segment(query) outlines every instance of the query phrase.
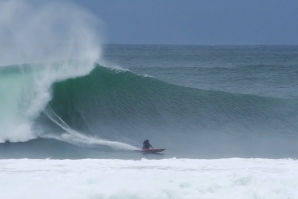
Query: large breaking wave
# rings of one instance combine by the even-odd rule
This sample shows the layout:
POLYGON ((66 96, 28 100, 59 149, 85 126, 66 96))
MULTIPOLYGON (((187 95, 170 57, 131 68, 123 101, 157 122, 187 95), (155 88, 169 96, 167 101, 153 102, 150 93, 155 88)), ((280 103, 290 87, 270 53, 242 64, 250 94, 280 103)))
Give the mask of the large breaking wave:
POLYGON ((51 87, 51 99, 39 116, 34 121, 34 126, 39 139, 25 143, 17 143, 18 147, 22 144, 22 149, 38 150, 38 154, 46 150, 46 156, 61 157, 127 157, 121 152, 134 150, 136 147, 140 147, 143 140, 149 138, 154 146, 167 148, 167 155, 181 157, 197 157, 212 158, 241 156, 246 157, 295 157, 298 150, 296 144, 298 139, 297 132, 297 107, 298 103, 296 99, 282 99, 250 95, 234 94, 223 92, 202 90, 178 86, 161 81, 151 77, 136 74, 127 70, 113 69, 98 65, 87 75, 55 82, 51 87))
POLYGON ((101 51, 98 39, 95 30, 97 27, 96 18, 75 5, 64 2, 41 3, 29 1, 21 1, 13 0, 11 1, 2 1, 0 9, 0 73, 0 143, 7 140, 13 142, 26 141, 31 139, 37 137, 33 122, 51 99, 50 88, 52 84, 57 81, 87 74, 94 68, 94 62, 99 60, 101 51))

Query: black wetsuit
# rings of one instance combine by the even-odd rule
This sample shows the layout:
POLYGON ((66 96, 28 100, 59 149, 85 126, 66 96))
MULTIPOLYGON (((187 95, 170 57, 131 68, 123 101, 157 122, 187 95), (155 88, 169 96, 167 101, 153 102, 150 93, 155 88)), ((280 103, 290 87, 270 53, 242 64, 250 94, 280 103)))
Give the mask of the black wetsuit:
POLYGON ((143 144, 143 149, 149 149, 150 147, 153 148, 150 144, 149 141, 144 141, 143 144))

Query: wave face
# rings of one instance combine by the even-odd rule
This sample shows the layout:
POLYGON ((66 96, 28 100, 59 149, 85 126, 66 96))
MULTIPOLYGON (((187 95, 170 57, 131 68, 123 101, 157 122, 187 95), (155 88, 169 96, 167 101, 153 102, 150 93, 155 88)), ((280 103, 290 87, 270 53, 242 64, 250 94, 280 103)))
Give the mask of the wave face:
MULTIPOLYGON (((99 157, 100 152, 105 151, 104 157, 126 157, 121 151, 136 149, 132 146, 140 147, 142 141, 147 138, 151 140, 153 147, 167 147, 167 155, 182 157, 202 157, 207 158, 239 156, 252 157, 292 157, 298 149, 294 144, 297 140, 297 100, 291 99, 282 99, 250 95, 234 94, 216 91, 209 91, 183 87, 163 82, 151 77, 138 75, 127 70, 111 69, 98 65, 86 76, 69 79, 57 82, 52 85, 52 98, 43 113, 36 120, 36 127, 42 130, 42 142, 50 142, 48 138, 53 138, 50 149, 65 145, 70 154, 74 154, 72 147, 78 152, 76 157, 99 157), (112 149, 117 151, 110 154, 112 149), (79 151, 76 147, 82 148, 79 151)), ((58 157, 62 155, 57 152, 58 157)))

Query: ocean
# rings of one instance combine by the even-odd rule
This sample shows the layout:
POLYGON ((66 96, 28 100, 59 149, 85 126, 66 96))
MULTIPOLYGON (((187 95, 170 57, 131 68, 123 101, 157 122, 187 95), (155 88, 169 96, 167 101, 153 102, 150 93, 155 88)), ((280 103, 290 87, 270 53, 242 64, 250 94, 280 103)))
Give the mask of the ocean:
POLYGON ((298 88, 298 46, 230 46, 102 44, 100 37, 101 22, 91 14, 78 6, 63 2, 41 3, 26 1, 4 1, 0 7, 0 172, 0 199, 50 199, 54 198, 73 199, 205 199, 231 198, 252 199, 298 199, 298 144, 298 88), (154 148, 166 148, 162 153, 149 154, 138 151, 147 138, 154 148))
POLYGON ((52 77, 65 69, 65 65, 54 64, 54 72, 48 72, 48 66, 32 65, 13 65, 1 67, 1 122, 1 144, 0 157, 5 158, 89 158, 110 158, 131 159, 139 158, 143 155, 131 151, 141 147, 144 140, 149 139, 153 147, 167 149, 162 158, 231 158, 235 157, 250 158, 296 158, 298 153, 298 127, 297 123, 298 115, 298 81, 297 76, 298 48, 291 46, 184 46, 150 45, 105 45, 102 63, 95 63, 90 72, 81 76, 59 79, 52 77), (11 128, 6 124, 14 124, 11 128))
POLYGON ((0 147, 1 167, 1 198, 18 198, 24 194, 30 198, 38 198, 29 189, 39 187, 39 194, 47 194, 48 198, 54 198, 56 193, 63 198, 217 198, 224 194, 229 197, 252 198, 297 198, 297 173, 298 136, 297 132, 298 106, 298 46, 186 46, 164 45, 104 45, 102 59, 90 67, 76 61, 49 65, 37 64, 18 64, 1 67, 1 143, 0 147), (149 139, 153 147, 167 149, 159 154, 145 154, 134 151, 142 147, 142 141, 149 139), (72 67, 77 71, 79 67, 88 68, 89 72, 81 75, 67 77, 67 72, 73 75, 72 67), (16 181, 30 179, 30 183, 21 186, 18 193, 11 188, 16 181), (63 78, 53 78, 63 70, 63 78), (67 187, 71 187, 72 191, 65 191, 67 187))

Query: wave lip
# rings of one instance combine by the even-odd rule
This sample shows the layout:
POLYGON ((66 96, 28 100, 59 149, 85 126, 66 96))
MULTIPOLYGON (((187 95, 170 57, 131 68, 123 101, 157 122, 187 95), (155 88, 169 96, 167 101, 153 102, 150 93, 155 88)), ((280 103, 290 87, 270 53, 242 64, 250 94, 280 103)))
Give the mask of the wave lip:
POLYGON ((101 55, 101 50, 95 26, 97 19, 93 16, 74 4, 58 2, 52 3, 34 3, 30 1, 4 1, 1 6, 0 11, 0 36, 3 40, 0 46, 0 89, 0 107, 2 111, 0 115, 0 142, 10 141, 15 142, 22 141, 26 141, 37 137, 39 133, 34 124, 34 120, 39 116, 52 97, 50 89, 54 82, 83 75, 87 75, 93 68, 96 61, 98 61, 101 55))

